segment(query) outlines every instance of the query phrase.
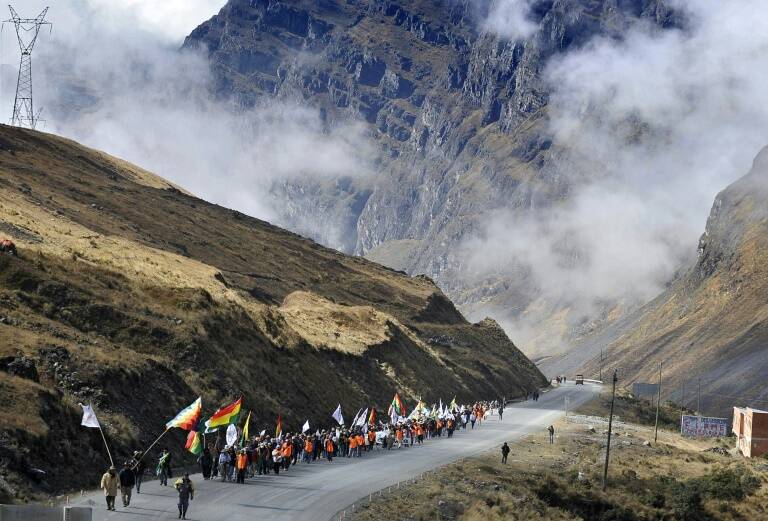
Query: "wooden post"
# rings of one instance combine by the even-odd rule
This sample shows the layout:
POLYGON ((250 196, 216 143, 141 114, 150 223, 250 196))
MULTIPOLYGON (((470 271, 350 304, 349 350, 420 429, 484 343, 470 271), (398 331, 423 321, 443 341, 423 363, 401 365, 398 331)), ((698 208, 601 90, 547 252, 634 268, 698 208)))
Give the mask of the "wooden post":
POLYGON ((658 439, 658 426, 660 407, 661 396, 662 376, 662 362, 660 362, 659 367, 659 374, 658 393, 656 411, 655 426, 654 443, 656 443, 658 439))
POLYGON ((615 368, 613 376, 613 380, 612 397, 609 418, 608 434, 607 438, 606 455, 605 460, 602 487, 605 491, 607 484, 607 478, 609 462, 610 446, 612 431, 612 420, 614 407, 615 397, 615 392, 617 380, 617 371, 615 368))

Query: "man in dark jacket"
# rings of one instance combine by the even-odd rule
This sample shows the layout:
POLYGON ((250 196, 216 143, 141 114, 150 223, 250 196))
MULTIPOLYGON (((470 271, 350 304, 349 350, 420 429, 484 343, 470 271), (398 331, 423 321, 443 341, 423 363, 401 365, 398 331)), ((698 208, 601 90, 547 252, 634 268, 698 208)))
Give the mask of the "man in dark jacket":
POLYGON ((507 459, 510 452, 510 447, 509 447, 507 442, 504 442, 504 443, 501 448, 502 458, 502 463, 505 464, 507 463, 507 459))
POLYGON ((136 482, 135 474, 131 467, 130 461, 126 461, 123 468, 119 473, 121 496, 124 507, 128 507, 130 503, 133 488, 136 482))

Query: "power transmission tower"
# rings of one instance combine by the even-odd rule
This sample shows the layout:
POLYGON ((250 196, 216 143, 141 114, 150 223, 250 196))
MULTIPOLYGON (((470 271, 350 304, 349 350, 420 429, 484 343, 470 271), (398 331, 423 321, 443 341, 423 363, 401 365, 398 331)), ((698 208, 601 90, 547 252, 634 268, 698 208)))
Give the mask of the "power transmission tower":
POLYGON ((51 26, 53 24, 44 20, 48 10, 48 6, 35 18, 21 18, 10 4, 9 9, 11 13, 11 19, 2 22, 14 24, 21 53, 20 63, 17 84, 13 113, 11 120, 11 125, 34 129, 39 119, 40 111, 34 112, 32 92, 32 70, 31 53, 40 31, 43 25, 51 26))

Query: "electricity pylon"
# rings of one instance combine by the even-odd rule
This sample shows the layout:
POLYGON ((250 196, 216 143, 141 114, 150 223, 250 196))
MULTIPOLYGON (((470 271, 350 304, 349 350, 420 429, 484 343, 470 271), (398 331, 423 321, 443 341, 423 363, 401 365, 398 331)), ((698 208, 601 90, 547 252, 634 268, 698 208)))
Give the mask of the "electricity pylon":
POLYGON ((43 25, 51 26, 51 23, 44 20, 48 10, 48 6, 35 18, 21 18, 10 4, 11 19, 2 22, 14 24, 21 53, 16 92, 13 113, 11 120, 11 125, 34 129, 39 119, 40 111, 34 112, 32 92, 32 70, 31 53, 40 31, 43 25))

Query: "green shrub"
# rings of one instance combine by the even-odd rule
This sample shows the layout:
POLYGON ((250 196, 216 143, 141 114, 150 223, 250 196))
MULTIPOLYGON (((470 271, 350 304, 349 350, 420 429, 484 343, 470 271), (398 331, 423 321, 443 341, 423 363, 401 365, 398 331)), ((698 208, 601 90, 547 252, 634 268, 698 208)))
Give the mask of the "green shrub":
POLYGON ((747 496, 755 493, 760 487, 761 483, 760 479, 747 469, 743 467, 737 467, 735 468, 717 468, 699 479, 701 486, 701 490, 710 498, 722 500, 740 500, 747 496))
POLYGON ((708 518, 703 508, 701 486, 697 481, 693 480, 682 483, 677 483, 671 488, 670 506, 675 519, 678 521, 701 521, 708 518))

